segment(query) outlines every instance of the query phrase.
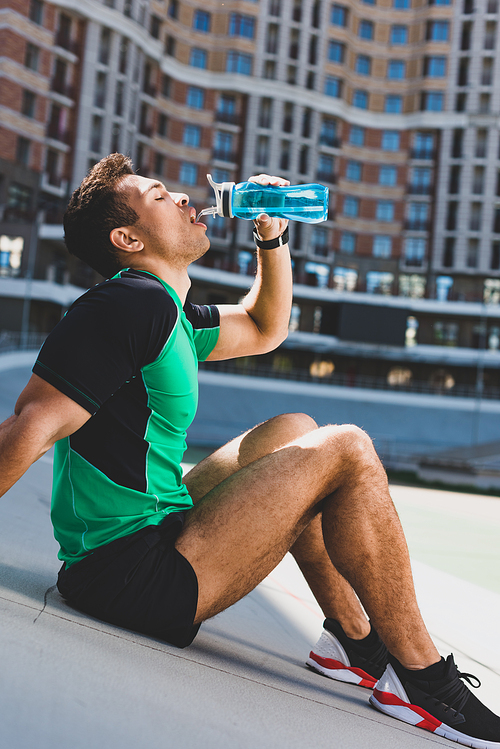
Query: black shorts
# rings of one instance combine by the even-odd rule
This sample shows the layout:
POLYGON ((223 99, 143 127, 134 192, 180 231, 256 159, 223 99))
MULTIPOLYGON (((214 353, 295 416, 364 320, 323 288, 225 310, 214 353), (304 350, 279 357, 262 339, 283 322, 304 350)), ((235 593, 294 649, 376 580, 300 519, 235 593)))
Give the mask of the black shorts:
POLYGON ((160 638, 178 647, 186 647, 192 642, 198 631, 200 625, 193 624, 197 606, 198 586, 196 575, 191 565, 177 550, 174 545, 183 525, 185 513, 170 513, 159 526, 149 526, 127 536, 114 540, 68 568, 64 563, 59 573, 57 587, 64 598, 75 608, 104 621, 151 636, 160 638))

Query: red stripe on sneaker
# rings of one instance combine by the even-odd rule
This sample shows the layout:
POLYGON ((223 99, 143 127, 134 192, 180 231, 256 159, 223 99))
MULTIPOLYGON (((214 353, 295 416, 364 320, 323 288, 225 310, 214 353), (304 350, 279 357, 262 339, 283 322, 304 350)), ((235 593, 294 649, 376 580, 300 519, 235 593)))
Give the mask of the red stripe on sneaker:
POLYGON ((374 688, 373 695, 381 704, 401 706, 410 709, 415 713, 421 717, 423 720, 416 725, 432 732, 442 725, 442 722, 418 706, 412 704, 402 700, 395 695, 389 692, 383 692, 374 688))
POLYGON ((329 658, 324 658, 311 651, 309 655, 310 658, 323 667, 330 670, 347 670, 361 678, 359 686, 372 687, 377 683, 377 679, 376 679, 359 668, 348 666, 337 660, 329 658))

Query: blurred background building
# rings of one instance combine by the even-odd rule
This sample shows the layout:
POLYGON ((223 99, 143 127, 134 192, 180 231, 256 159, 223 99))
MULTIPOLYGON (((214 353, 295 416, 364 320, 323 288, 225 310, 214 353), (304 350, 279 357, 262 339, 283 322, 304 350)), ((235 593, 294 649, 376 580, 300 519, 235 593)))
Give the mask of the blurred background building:
MULTIPOLYGON (((47 333, 82 289, 100 279, 64 250, 61 219, 67 199, 92 164, 111 151, 130 153, 140 174, 161 179, 174 191, 185 190, 198 210, 214 202, 205 174, 219 181, 240 181, 259 171, 286 176, 292 183, 318 182, 330 186, 330 217, 321 225, 294 224, 291 228, 295 297, 288 341, 274 354, 229 364, 233 371, 347 386, 495 400, 500 397, 500 69, 498 0, 230 0, 226 2, 182 0, 0 0, 0 346, 14 346, 47 333)), ((208 218, 212 249, 192 270, 194 298, 202 302, 236 302, 250 283, 254 262, 251 222, 208 218)))

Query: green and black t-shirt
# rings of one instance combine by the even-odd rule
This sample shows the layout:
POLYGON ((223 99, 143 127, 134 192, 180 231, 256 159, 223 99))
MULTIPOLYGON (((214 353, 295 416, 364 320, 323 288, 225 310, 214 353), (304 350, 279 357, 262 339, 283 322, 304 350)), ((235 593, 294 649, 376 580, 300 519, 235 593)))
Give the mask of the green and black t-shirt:
POLYGON ((51 515, 55 536, 61 547, 59 557, 69 565, 81 559, 94 549, 146 526, 160 524, 167 513, 189 509, 193 502, 182 482, 181 462, 186 445, 186 433, 195 415, 198 397, 197 368, 215 347, 219 333, 219 314, 216 306, 182 305, 175 291, 151 273, 127 269, 88 291, 75 302, 47 339, 32 371, 93 414, 81 429, 55 444, 54 471, 51 515))

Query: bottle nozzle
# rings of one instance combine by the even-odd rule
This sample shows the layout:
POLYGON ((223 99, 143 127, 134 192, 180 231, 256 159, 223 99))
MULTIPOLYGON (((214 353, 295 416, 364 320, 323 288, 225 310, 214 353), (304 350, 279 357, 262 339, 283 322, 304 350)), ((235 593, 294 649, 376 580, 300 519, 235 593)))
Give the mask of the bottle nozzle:
POLYGON ((213 217, 218 213, 217 208, 218 207, 214 206, 213 207, 209 207, 200 211, 196 217, 196 222, 198 222, 201 217, 206 215, 210 215, 213 217))

